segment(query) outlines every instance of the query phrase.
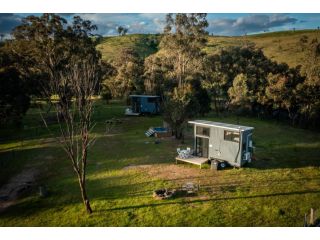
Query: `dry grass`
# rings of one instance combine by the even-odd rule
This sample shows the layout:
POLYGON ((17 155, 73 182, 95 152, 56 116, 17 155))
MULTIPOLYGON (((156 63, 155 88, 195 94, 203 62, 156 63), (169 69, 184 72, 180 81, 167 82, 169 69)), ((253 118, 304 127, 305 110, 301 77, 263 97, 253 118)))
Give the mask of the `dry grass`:
MULTIPOLYGON (((207 46, 204 50, 209 53, 216 53, 231 46, 240 46, 250 42, 255 44, 257 48, 261 48, 267 57, 280 63, 285 61, 291 68, 304 63, 305 51, 302 50, 299 41, 302 36, 307 36, 310 40, 317 37, 320 40, 320 32, 315 30, 305 30, 301 31, 291 31, 267 33, 242 37, 209 36, 207 46)), ((102 54, 104 60, 111 60, 119 54, 123 48, 131 47, 137 51, 141 57, 145 57, 157 51, 157 49, 152 48, 144 43, 144 38, 151 35, 141 35, 136 34, 119 37, 107 37, 98 47, 102 54)))

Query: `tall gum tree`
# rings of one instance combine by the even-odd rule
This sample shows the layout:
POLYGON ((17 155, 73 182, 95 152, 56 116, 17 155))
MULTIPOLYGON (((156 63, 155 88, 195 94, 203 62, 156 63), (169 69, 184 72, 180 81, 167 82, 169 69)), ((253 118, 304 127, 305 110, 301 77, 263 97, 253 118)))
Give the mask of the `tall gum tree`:
POLYGON ((164 114, 164 118, 171 126, 176 138, 182 138, 182 132, 187 118, 196 114, 196 108, 192 107, 197 101, 192 90, 191 82, 200 76, 199 72, 201 72, 204 54, 203 50, 207 40, 207 34, 206 29, 208 25, 206 18, 206 14, 197 14, 193 13, 189 14, 168 14, 166 17, 166 25, 164 29, 164 33, 159 46, 158 58, 149 57, 146 62, 145 67, 145 74, 148 91, 151 91, 150 87, 154 85, 159 87, 159 80, 163 82, 162 88, 164 91, 163 96, 164 102, 163 106, 164 114), (159 69, 163 74, 163 79, 159 78, 159 69), (161 62, 159 65, 159 59, 161 62))
MULTIPOLYGON (((14 39, 12 46, 13 51, 16 55, 21 56, 21 64, 27 68, 44 74, 48 77, 42 79, 41 84, 41 93, 54 108, 56 113, 56 118, 59 125, 60 132, 57 134, 52 132, 66 153, 76 174, 79 184, 81 195, 86 211, 90 214, 92 211, 86 188, 87 160, 89 147, 93 144, 94 140, 91 136, 90 133, 94 125, 91 120, 93 109, 93 95, 99 94, 99 83, 102 76, 101 65, 101 55, 96 49, 96 45, 99 39, 91 33, 98 28, 89 21, 84 20, 78 16, 74 16, 72 24, 68 25, 66 20, 55 14, 44 14, 41 16, 29 16, 24 19, 22 24, 14 29, 13 33, 14 39), (53 102, 52 95, 58 96, 57 100, 53 102)), ((50 126, 47 122, 45 117, 42 117, 46 126, 50 131, 50 126)))

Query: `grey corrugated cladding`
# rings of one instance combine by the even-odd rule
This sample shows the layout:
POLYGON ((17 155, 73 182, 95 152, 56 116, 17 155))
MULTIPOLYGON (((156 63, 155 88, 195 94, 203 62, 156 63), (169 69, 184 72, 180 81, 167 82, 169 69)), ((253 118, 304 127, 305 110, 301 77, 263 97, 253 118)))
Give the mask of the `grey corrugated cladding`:
MULTIPOLYGON (((228 162, 234 166, 241 167, 245 162, 243 159, 244 152, 248 152, 248 136, 252 135, 253 127, 244 126, 224 123, 207 121, 203 120, 197 120, 193 121, 189 121, 190 124, 194 124, 194 140, 196 143, 196 126, 202 126, 210 128, 209 149, 208 158, 223 160, 228 162), (224 130, 238 131, 240 137, 239 142, 228 141, 224 139, 224 130), (246 145, 245 149, 241 149, 243 145, 246 145)), ((196 148, 196 146, 193 147, 196 148)))

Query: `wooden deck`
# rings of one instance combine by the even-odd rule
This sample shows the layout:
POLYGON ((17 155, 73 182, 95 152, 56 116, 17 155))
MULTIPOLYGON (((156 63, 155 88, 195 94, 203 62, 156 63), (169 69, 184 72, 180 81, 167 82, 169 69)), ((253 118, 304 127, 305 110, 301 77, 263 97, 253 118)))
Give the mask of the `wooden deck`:
POLYGON ((178 164, 178 161, 186 162, 192 164, 199 165, 201 170, 203 163, 204 165, 207 161, 208 163, 208 159, 206 158, 194 156, 193 156, 189 158, 182 158, 178 157, 174 158, 176 159, 176 164, 178 164))

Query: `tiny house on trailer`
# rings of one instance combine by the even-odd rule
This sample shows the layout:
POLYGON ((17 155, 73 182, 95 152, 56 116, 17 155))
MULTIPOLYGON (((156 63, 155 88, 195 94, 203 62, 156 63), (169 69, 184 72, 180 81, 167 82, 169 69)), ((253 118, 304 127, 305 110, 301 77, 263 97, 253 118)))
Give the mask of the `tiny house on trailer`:
POLYGON ((144 95, 131 95, 129 96, 130 100, 130 107, 126 109, 125 114, 127 115, 131 115, 150 114, 158 114, 160 111, 160 97, 158 96, 144 95))
MULTIPOLYGON (((219 162, 226 163, 232 166, 238 167, 242 167, 246 162, 251 162, 252 152, 253 147, 252 142, 253 127, 242 126, 230 124, 215 122, 200 120, 196 120, 195 121, 191 121, 187 122, 194 125, 194 151, 193 155, 197 157, 205 158, 209 160, 215 160, 219 162)), ((226 166, 223 164, 222 168, 226 166)))

